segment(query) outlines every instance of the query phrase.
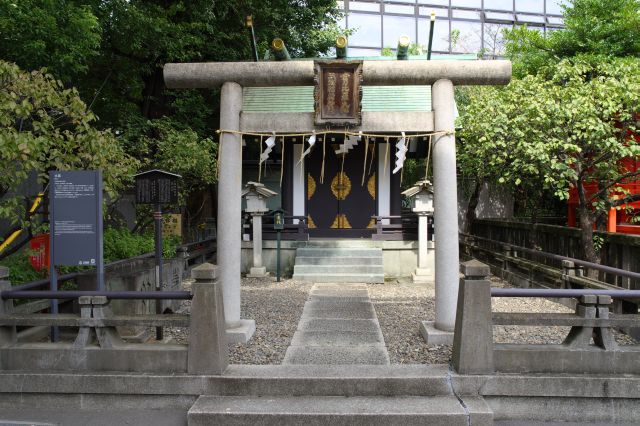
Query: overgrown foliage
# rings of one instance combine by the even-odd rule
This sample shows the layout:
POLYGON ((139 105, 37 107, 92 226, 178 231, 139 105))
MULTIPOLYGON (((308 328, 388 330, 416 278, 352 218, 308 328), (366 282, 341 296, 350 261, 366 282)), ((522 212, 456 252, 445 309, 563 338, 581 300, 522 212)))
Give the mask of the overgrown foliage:
MULTIPOLYGON (((154 235, 150 234, 141 235, 133 233, 125 228, 107 228, 104 233, 104 259, 105 263, 112 262, 118 260, 130 258, 153 252, 155 249, 154 235)), ((175 256, 176 251, 176 247, 180 242, 178 237, 165 237, 163 240, 163 257, 168 258, 175 256)))
POLYGON ((636 118, 640 103, 640 61, 632 58, 624 59, 603 58, 589 56, 562 61, 553 68, 542 73, 515 80, 506 88, 477 89, 460 117, 461 130, 460 137, 466 142, 460 154, 460 163, 462 168, 482 179, 499 182, 515 188, 520 187, 534 195, 550 189, 559 199, 568 199, 570 189, 575 187, 580 201, 579 208, 586 257, 592 261, 598 261, 593 245, 592 228, 598 211, 620 204, 618 185, 640 174, 626 170, 620 160, 640 155, 640 144, 628 135, 638 130, 636 118), (589 197, 583 186, 588 182, 598 182, 602 189, 589 197))
MULTIPOLYGON (((104 157, 118 150, 138 160, 137 169, 162 168, 185 176, 182 186, 186 198, 215 183, 216 140, 214 130, 218 127, 219 99, 217 90, 167 90, 164 85, 162 70, 165 63, 176 62, 251 60, 252 45, 245 21, 247 15, 252 15, 261 59, 274 37, 283 38, 293 57, 313 57, 326 53, 333 45, 339 30, 337 23, 340 14, 335 0, 284 1, 226 0, 181 0, 169 2, 156 0, 91 0, 83 1, 43 0, 0 0, 0 58, 12 61, 29 71, 45 67, 61 82, 51 79, 61 90, 76 86, 75 99, 86 102, 84 122, 103 130, 112 128, 114 132, 98 133, 90 148, 80 148, 80 153, 105 144, 107 135, 111 138, 104 157)), ((34 158, 21 166, 27 172, 31 166, 41 173, 48 171, 34 158)), ((127 163, 124 167, 116 161, 111 169, 131 175, 133 171, 127 163)), ((83 154, 83 160, 68 166, 79 167, 78 163, 100 165, 83 154)), ((29 154, 16 149, 7 160, 29 154)), ((53 139, 49 144, 56 147, 62 141, 53 139)), ((186 204, 200 206, 201 202, 186 204)))
POLYGON ((37 173, 37 180, 43 184, 47 182, 49 170, 102 169, 107 195, 115 195, 130 178, 138 163, 124 152, 120 143, 110 130, 99 130, 94 127, 95 117, 87 108, 75 89, 66 89, 61 82, 40 71, 26 72, 21 70, 14 64, 0 60, 0 171, 0 217, 16 224, 24 219, 24 201, 18 190, 33 172, 37 173))

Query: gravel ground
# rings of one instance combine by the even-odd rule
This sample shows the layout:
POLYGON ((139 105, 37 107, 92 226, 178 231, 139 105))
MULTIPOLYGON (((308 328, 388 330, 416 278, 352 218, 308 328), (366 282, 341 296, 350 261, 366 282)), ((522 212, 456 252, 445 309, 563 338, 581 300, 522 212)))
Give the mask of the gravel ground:
MULTIPOLYGON (((312 284, 299 282, 290 279, 277 283, 274 278, 260 279, 243 278, 241 293, 241 317, 256 320, 256 332, 248 344, 230 345, 230 362, 236 364, 280 364, 295 331, 312 284)), ((422 285, 404 282, 389 282, 384 284, 371 284, 367 285, 383 334, 392 364, 438 363, 449 363, 451 356, 451 347, 446 345, 427 347, 419 331, 420 321, 434 319, 434 291, 422 285)), ((568 332, 569 327, 538 327, 494 326, 494 339, 495 343, 561 343, 568 332)), ((495 298, 492 302, 493 311, 508 312, 573 312, 569 308, 550 300, 538 298, 495 298)), ((166 329, 166 335, 179 342, 186 342, 188 329, 166 329)), ((616 332, 616 340, 621 344, 635 344, 634 339, 616 332)), ((506 283, 492 276, 492 287, 511 287, 506 283)), ((179 312, 189 313, 190 301, 184 301, 179 312)), ((185 289, 190 288, 190 282, 185 282, 185 289)))
POLYGON ((451 346, 441 345, 431 347, 427 346, 419 331, 419 325, 422 321, 434 318, 434 291, 422 285, 410 283, 387 283, 383 284, 368 284, 370 297, 374 305, 392 364, 439 363, 449 363, 451 355, 451 346))
MULTIPOLYGON (((229 361, 233 364, 280 364, 295 332, 306 300, 312 284, 299 282, 289 279, 277 283, 274 277, 263 279, 243 278, 241 284, 241 318, 253 319, 256 323, 256 332, 247 344, 230 344, 229 361)), ((188 335, 188 329, 174 329, 167 329, 166 334, 179 342, 186 342, 188 335)), ((190 308, 190 301, 185 301, 179 312, 188 313, 190 308)), ((190 287, 190 283, 186 282, 185 287, 190 287)))

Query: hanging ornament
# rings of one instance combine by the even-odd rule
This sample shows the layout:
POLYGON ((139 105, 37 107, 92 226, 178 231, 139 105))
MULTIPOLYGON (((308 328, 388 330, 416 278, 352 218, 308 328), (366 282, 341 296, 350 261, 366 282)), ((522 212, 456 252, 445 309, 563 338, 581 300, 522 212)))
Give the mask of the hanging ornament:
POLYGON ((309 145, 307 149, 302 153, 299 161, 298 164, 302 163, 303 160, 305 156, 309 154, 316 142, 316 136, 315 131, 314 131, 307 141, 309 145))
POLYGON ((357 142, 360 141, 362 137, 362 131, 359 131, 358 136, 352 135, 344 138, 344 142, 340 145, 339 149, 334 152, 338 155, 341 154, 347 154, 349 150, 350 150, 359 143, 357 142))
POLYGON ((397 151, 395 156, 397 158, 395 163, 395 167, 392 173, 395 174, 401 169, 403 168, 404 162, 406 158, 406 153, 408 149, 406 145, 406 140, 405 133, 401 132, 402 136, 396 144, 397 151))
POLYGON ((261 153, 260 159, 260 163, 262 163, 268 159, 271 152, 275 144, 276 136, 275 132, 272 132, 272 136, 269 137, 265 142, 266 146, 265 150, 261 153))

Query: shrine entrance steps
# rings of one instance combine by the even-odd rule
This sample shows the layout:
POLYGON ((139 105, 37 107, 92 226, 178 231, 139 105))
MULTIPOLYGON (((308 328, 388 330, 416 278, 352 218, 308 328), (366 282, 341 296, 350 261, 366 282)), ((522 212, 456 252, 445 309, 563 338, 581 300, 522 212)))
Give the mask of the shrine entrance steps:
POLYGON ((199 397, 188 413, 188 424, 194 426, 215 424, 234 425, 302 425, 306 426, 389 425, 445 425, 449 426, 492 425, 493 414, 481 397, 462 399, 453 394, 449 369, 445 366, 405 365, 391 366, 381 330, 366 286, 362 284, 322 284, 312 287, 296 332, 287 351, 282 365, 276 367, 282 376, 272 373, 269 386, 252 387, 252 392, 240 396, 233 390, 226 391, 224 395, 204 395, 199 397))
POLYGON ((325 240, 319 241, 310 241, 307 247, 297 248, 293 279, 301 281, 341 283, 384 283, 383 256, 381 248, 372 247, 371 241, 325 240))

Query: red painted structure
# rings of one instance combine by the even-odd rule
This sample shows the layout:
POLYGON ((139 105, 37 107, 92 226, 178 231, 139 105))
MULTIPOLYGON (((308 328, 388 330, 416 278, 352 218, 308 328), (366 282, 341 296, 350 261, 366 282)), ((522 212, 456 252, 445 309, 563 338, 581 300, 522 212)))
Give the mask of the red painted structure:
MULTIPOLYGON (((640 224, 632 224, 631 220, 633 216, 640 216, 640 200, 623 206, 618 210, 613 208, 609 210, 607 225, 607 232, 616 232, 640 235, 640 224), (625 211, 625 206, 634 209, 630 214, 625 211)), ((576 188, 571 188, 568 204, 568 226, 575 227, 577 223, 577 217, 576 212, 579 202, 576 188)), ((640 178, 637 177, 628 182, 618 185, 618 187, 626 191, 631 195, 640 194, 640 178)), ((621 161, 621 166, 628 172, 640 171, 640 158, 626 158, 621 161)), ((589 182, 584 185, 587 199, 597 191, 597 183, 593 182, 589 182)), ((640 134, 631 134, 630 132, 629 137, 640 143, 640 134)))
POLYGON ((33 237, 30 241, 30 247, 31 253, 29 256, 29 262, 36 271, 46 270, 49 266, 50 262, 49 243, 49 234, 40 234, 33 237))

